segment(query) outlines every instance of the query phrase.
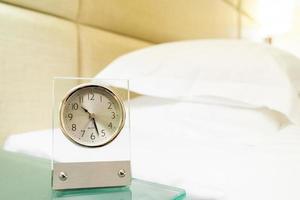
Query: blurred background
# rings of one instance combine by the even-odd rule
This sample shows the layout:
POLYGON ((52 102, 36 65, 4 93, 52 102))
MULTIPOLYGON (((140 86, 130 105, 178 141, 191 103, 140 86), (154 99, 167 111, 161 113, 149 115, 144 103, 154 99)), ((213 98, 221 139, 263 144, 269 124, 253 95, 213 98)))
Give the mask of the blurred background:
POLYGON ((41 1, 33 0, 0 0, 0 145, 8 135, 17 133, 50 128, 51 124, 52 88, 52 77, 57 76, 72 76, 93 77, 103 69, 116 58, 129 52, 155 44, 173 41, 194 39, 225 38, 250 40, 275 46, 288 51, 300 58, 300 0, 294 0, 154 0, 45 0, 41 1))

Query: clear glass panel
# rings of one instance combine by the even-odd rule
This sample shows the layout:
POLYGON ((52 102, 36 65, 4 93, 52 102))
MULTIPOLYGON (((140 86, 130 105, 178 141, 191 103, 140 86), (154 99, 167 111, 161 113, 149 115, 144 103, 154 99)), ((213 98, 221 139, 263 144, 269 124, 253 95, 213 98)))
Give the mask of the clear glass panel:
POLYGON ((182 189, 154 183, 149 182, 136 179, 133 179, 132 183, 130 187, 112 188, 93 189, 77 190, 72 190, 60 192, 53 192, 53 200, 70 200, 76 199, 93 200, 91 199, 111 200, 115 199, 122 200, 151 200, 155 199, 164 200, 181 200, 185 199, 186 195, 185 191, 182 189))

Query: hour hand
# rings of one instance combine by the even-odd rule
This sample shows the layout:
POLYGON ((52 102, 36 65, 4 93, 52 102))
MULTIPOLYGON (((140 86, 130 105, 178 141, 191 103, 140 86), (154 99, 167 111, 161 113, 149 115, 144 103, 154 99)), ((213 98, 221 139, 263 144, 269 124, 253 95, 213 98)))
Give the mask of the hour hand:
POLYGON ((82 106, 81 107, 84 111, 90 115, 91 114, 87 109, 82 106))

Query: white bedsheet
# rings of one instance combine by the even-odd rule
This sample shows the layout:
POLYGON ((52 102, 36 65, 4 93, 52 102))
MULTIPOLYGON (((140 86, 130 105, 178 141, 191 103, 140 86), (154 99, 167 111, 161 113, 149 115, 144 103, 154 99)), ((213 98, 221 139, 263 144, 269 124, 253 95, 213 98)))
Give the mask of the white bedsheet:
MULTIPOLYGON (((146 97, 139 97, 131 102, 132 152, 132 170, 134 177, 184 188, 192 199, 269 200, 279 200, 300 199, 300 128, 292 125, 282 125, 283 120, 277 113, 263 109, 250 109, 231 107, 219 105, 182 102, 146 97)), ((4 148, 9 151, 21 152, 42 157, 50 158, 51 152, 51 130, 14 135, 7 139, 4 148)))

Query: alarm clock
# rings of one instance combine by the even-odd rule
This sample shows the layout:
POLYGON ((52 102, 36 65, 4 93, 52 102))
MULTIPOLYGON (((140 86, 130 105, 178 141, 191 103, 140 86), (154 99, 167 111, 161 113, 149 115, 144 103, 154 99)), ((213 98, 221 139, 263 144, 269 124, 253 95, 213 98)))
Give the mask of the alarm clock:
MULTIPOLYGON (((105 187, 125 186, 130 184, 131 180, 131 174, 130 161, 125 159, 120 160, 114 159, 113 155, 117 152, 121 153, 124 146, 117 143, 124 143, 124 139, 128 133, 123 130, 127 116, 125 107, 122 98, 111 88, 103 84, 91 83, 85 83, 74 87, 65 93, 58 107, 58 118, 60 129, 60 133, 74 150, 69 157, 76 157, 78 153, 75 151, 84 152, 79 155, 83 157, 81 162, 69 160, 66 162, 62 161, 53 163, 52 187, 56 190, 67 189, 105 187), (89 162, 88 158, 98 153, 100 155, 105 154, 105 158, 113 157, 111 159, 93 159, 89 162)), ((59 151, 65 151, 62 146, 59 151)), ((123 149, 125 151, 129 150, 123 149)))

